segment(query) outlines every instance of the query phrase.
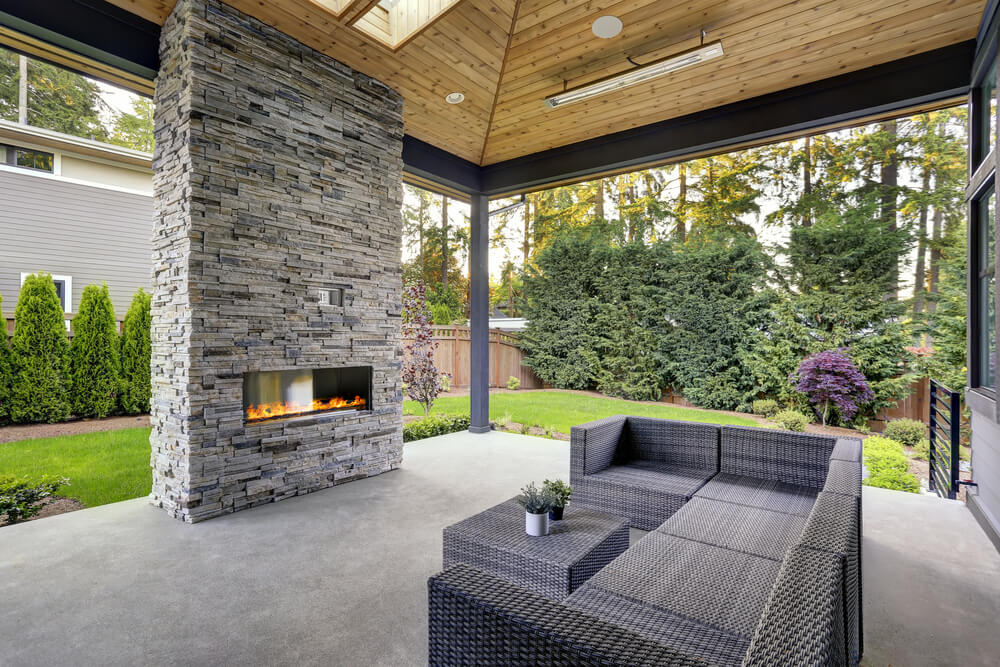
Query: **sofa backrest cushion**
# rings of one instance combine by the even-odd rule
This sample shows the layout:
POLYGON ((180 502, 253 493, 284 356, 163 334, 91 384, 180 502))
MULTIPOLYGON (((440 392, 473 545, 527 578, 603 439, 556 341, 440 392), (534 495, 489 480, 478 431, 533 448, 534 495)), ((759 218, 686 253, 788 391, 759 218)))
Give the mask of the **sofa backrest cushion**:
POLYGON ((720 466, 721 472, 806 486, 822 489, 825 483, 830 459, 836 441, 833 437, 784 431, 734 426, 724 426, 721 433, 720 466))
POLYGON ((720 425, 675 421, 644 417, 628 417, 622 445, 617 459, 622 463, 637 459, 667 464, 681 468, 690 468, 715 472, 719 471, 719 449, 720 425))
POLYGON ((839 555, 843 583, 844 631, 849 664, 856 665, 860 658, 861 613, 860 528, 861 517, 859 497, 825 491, 818 494, 816 501, 800 537, 799 545, 839 555))
POLYGON ((627 417, 622 414, 571 427, 571 458, 570 465, 571 479, 581 475, 593 474, 605 469, 613 462, 621 445, 627 417))
POLYGON ((844 634, 843 571, 840 557, 835 554, 802 546, 793 546, 783 561, 775 583, 757 626, 743 662, 743 667, 773 667, 777 665, 843 665, 846 661, 846 642, 844 634))

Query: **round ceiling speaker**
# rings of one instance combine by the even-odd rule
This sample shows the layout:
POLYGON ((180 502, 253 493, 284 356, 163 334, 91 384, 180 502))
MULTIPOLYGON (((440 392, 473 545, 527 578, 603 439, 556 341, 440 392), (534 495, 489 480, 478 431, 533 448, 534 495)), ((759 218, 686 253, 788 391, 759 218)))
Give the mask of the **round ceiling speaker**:
POLYGON ((592 23, 592 31, 598 38, 609 39, 615 37, 622 31, 623 23, 617 16, 606 15, 598 18, 592 23))

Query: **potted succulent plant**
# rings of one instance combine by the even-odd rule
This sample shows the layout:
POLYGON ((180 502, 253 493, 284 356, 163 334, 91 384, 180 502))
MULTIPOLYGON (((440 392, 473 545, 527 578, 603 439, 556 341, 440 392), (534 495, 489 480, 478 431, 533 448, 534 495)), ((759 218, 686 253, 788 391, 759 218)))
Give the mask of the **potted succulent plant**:
POLYGON ((543 483, 543 490, 547 490, 552 496, 553 502, 549 512, 549 518, 553 521, 561 521, 563 518, 563 510, 570 500, 572 492, 572 488, 562 480, 545 480, 543 483))
POLYGON ((544 486, 540 489, 532 482, 521 489, 521 493, 517 498, 518 502, 525 508, 525 529, 527 534, 533 536, 543 536, 549 534, 549 511, 553 505, 553 496, 544 486))

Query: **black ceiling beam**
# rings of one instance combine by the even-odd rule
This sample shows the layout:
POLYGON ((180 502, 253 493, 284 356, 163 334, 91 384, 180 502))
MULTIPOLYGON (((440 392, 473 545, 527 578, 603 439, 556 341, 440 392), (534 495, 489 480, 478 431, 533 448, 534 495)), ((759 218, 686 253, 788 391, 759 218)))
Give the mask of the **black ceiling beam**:
POLYGON ((420 177, 437 183, 448 188, 468 194, 475 194, 481 192, 481 169, 478 165, 416 138, 405 135, 403 141, 403 159, 406 171, 420 177))
POLYGON ((159 68, 158 51, 160 27, 156 24, 103 0, 4 0, 0 5, 0 24, 50 44, 145 78, 154 79, 159 68))
POLYGON ((599 137, 482 167, 481 186, 487 195, 506 194, 540 187, 546 184, 580 180, 592 175, 662 162, 688 155, 723 150, 730 147, 812 130, 967 95, 975 49, 975 39, 861 70, 673 119, 599 137))

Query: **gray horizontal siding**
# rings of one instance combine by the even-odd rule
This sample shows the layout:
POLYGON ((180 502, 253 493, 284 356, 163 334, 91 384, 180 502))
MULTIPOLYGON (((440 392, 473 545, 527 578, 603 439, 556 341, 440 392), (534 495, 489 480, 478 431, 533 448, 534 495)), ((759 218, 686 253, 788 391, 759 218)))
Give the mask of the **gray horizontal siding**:
POLYGON ((977 494, 980 506, 988 516, 996 532, 1000 534, 1000 426, 996 422, 994 405, 989 401, 990 411, 985 413, 972 409, 972 452, 971 461, 973 478, 980 485, 970 493, 977 494))
POLYGON ((140 286, 148 290, 151 277, 151 244, 153 205, 151 197, 43 178, 31 175, 0 171, 0 288, 4 314, 13 315, 20 286, 20 273, 42 271, 73 278, 72 311, 78 308, 82 291, 86 285, 107 282, 118 316, 123 317, 134 293, 140 286))

